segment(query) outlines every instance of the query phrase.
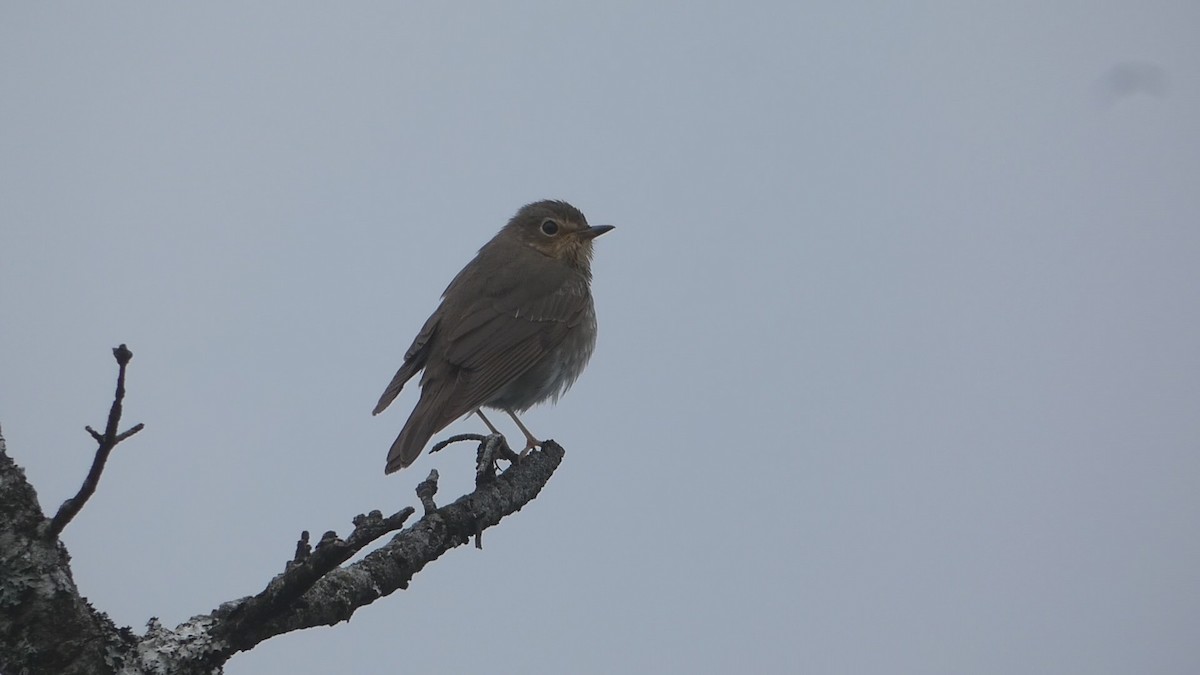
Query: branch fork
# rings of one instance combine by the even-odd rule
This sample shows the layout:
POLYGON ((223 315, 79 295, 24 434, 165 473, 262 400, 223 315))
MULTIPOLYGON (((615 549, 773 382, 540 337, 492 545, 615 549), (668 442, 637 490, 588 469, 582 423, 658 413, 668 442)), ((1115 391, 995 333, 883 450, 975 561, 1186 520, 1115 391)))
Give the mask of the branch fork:
POLYGON ((144 424, 139 423, 123 432, 118 432, 125 393, 126 368, 133 355, 124 343, 112 350, 119 367, 115 393, 103 434, 89 426, 85 426, 86 430, 98 444, 91 468, 76 495, 64 501, 51 521, 46 531, 48 537, 57 538, 74 517, 81 511, 83 507, 95 492, 109 455, 118 444, 144 429, 144 424))

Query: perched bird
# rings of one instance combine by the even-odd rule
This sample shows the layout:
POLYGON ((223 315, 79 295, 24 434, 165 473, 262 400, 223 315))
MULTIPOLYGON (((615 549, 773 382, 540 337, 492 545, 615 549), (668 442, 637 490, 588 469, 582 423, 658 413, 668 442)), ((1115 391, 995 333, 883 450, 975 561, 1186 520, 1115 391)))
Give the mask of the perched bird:
POLYGON ((582 212, 564 201, 541 201, 524 206, 453 279, 442 295, 442 301, 407 350, 402 364, 377 402, 373 415, 382 412, 394 400, 406 382, 422 369, 420 399, 389 451, 385 472, 389 474, 413 463, 432 436, 457 419, 475 411, 496 434, 480 407, 503 410, 515 421, 527 439, 526 451, 541 444, 515 415, 549 398, 556 400, 573 384, 585 367, 595 347, 597 324, 590 288, 593 239, 613 229, 610 225, 589 226, 582 212))

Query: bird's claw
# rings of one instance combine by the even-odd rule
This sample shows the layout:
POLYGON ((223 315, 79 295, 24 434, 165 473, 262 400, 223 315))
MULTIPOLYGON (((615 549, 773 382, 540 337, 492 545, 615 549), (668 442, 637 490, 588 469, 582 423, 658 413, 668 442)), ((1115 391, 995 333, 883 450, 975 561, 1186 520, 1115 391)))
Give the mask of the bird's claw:
POLYGON ((542 446, 542 442, 532 438, 529 438, 524 449, 518 454, 518 459, 523 459, 533 450, 542 446))

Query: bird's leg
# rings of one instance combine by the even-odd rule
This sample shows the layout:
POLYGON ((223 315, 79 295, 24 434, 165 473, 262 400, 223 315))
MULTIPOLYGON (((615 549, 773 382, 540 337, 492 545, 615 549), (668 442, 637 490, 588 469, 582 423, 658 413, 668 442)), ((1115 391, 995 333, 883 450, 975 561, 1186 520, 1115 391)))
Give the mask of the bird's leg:
POLYGON ((542 441, 536 439, 520 420, 512 410, 505 408, 504 410, 513 420, 524 434, 527 440, 526 446, 519 456, 523 458, 533 449, 542 445, 542 441))
POLYGON ((481 409, 477 408, 474 412, 484 423, 488 428, 492 434, 497 435, 502 435, 483 413, 481 409))
POLYGON ((492 433, 486 437, 473 434, 467 434, 453 437, 434 446, 431 452, 437 451, 446 444, 459 440, 466 440, 466 436, 481 442, 477 454, 477 485, 495 478, 495 474, 498 469, 497 460, 504 459, 513 462, 519 459, 518 455, 510 449, 505 438, 483 413, 481 409, 477 409, 472 412, 478 415, 492 433), (490 466, 490 474, 485 472, 490 466))

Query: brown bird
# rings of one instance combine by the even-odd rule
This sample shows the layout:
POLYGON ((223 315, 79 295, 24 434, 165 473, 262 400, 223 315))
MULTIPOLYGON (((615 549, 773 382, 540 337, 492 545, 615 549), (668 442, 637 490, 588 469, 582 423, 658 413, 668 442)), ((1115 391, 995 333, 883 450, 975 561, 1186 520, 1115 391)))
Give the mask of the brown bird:
POLYGON ((597 324, 590 288, 593 239, 614 228, 608 224, 589 227, 582 212, 564 201, 542 201, 523 206, 456 276, 443 293, 441 304, 426 322, 404 356, 404 361, 380 398, 372 414, 379 414, 394 400, 406 382, 422 369, 420 399, 389 451, 385 474, 409 466, 419 455, 432 436, 457 419, 475 411, 494 434, 496 431, 479 408, 485 407, 503 410, 515 421, 527 439, 526 451, 541 444, 515 415, 550 398, 557 400, 582 373, 595 347, 597 324))

